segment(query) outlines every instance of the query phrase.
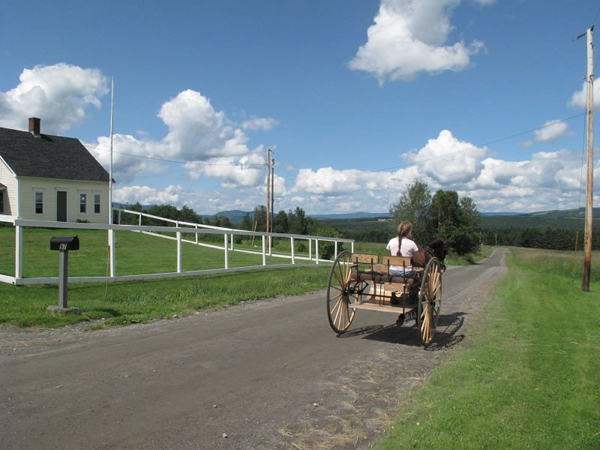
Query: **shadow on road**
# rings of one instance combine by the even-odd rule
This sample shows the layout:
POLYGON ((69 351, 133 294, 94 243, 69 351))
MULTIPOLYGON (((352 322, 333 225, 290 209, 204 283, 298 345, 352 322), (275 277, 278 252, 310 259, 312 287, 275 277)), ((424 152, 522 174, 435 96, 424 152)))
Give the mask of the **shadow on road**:
MULTIPOLYGON (((417 328, 414 320, 409 320, 401 326, 393 325, 373 325, 352 329, 343 334, 337 336, 340 338, 353 338, 360 337, 364 339, 372 340, 394 344, 401 344, 409 346, 422 346, 417 328)), ((432 351, 451 348, 459 344, 465 337, 461 331, 464 325, 464 317, 467 313, 461 312, 454 313, 440 316, 435 334, 433 343, 425 349, 432 351)))

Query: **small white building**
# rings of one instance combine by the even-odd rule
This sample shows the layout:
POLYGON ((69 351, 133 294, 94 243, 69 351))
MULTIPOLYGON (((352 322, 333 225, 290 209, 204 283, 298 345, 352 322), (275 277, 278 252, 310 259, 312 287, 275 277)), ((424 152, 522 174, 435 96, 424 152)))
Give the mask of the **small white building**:
POLYGON ((69 222, 84 221, 96 223, 108 223, 109 174, 78 139, 41 134, 41 120, 37 118, 29 118, 29 132, 4 128, 0 128, 0 214, 15 216, 22 219, 69 222))

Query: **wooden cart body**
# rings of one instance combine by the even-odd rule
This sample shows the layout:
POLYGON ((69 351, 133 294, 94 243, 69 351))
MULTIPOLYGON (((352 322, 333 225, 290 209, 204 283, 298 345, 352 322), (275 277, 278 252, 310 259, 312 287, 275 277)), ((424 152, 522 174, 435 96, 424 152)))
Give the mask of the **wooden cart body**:
POLYGON ((436 257, 432 257, 424 268, 414 268, 409 276, 395 275, 392 266, 401 267, 405 269, 411 265, 410 257, 386 256, 380 259, 379 255, 343 252, 336 259, 331 270, 327 292, 327 307, 329 323, 333 330, 339 334, 348 330, 357 310, 365 310, 387 312, 398 314, 397 324, 401 325, 406 320, 415 319, 422 345, 429 346, 433 341, 441 304, 442 286, 442 274, 445 267, 436 257))

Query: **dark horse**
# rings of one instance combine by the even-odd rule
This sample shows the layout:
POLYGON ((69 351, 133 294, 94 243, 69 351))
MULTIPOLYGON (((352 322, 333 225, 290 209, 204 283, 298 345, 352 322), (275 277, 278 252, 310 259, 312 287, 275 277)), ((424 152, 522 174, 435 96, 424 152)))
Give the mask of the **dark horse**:
POLYGON ((413 266, 420 267, 425 267, 431 258, 435 257, 439 260, 441 264, 442 270, 446 269, 444 262, 444 260, 447 254, 446 244, 441 239, 436 239, 424 247, 419 246, 419 250, 413 254, 411 258, 411 262, 413 266))

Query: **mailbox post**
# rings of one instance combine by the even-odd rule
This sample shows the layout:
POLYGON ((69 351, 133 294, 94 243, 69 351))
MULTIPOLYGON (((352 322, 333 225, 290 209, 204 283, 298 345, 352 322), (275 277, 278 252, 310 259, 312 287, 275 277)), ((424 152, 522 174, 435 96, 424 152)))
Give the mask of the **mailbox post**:
POLYGON ((53 311, 65 312, 78 311, 78 308, 68 308, 68 252, 79 250, 79 240, 77 235, 73 237, 52 237, 50 243, 50 249, 59 251, 59 284, 58 307, 50 306, 47 309, 53 311))

